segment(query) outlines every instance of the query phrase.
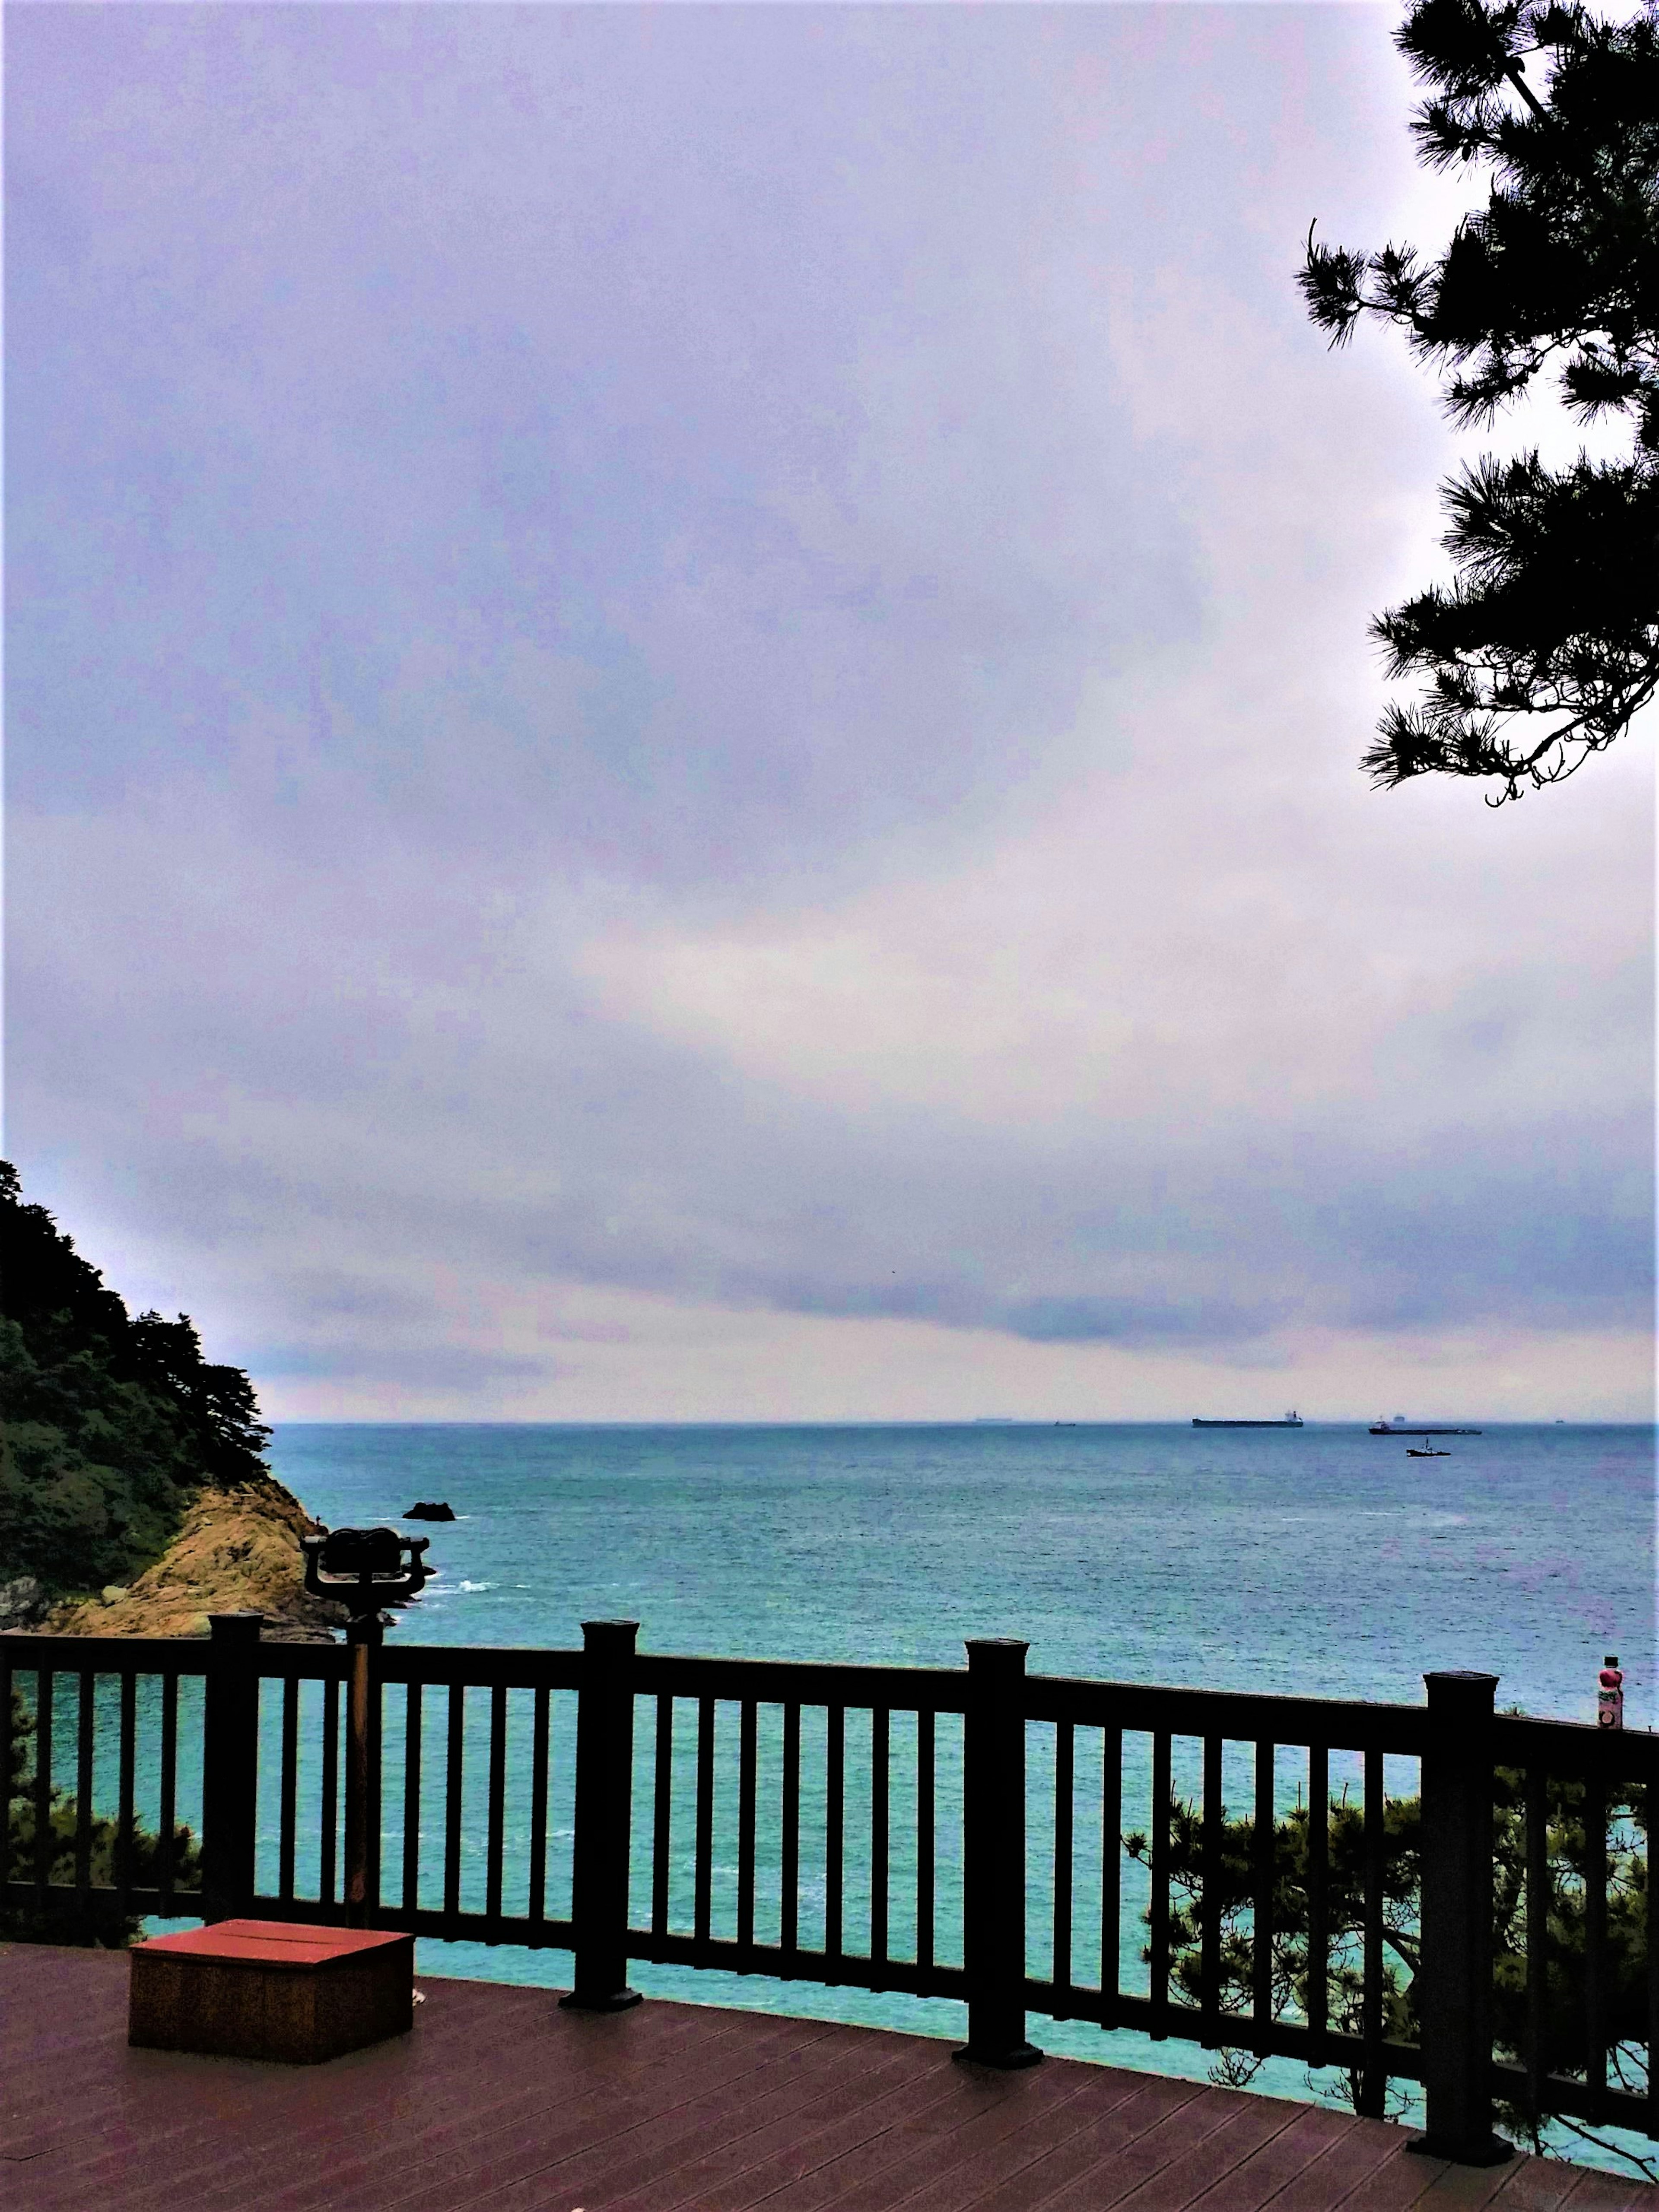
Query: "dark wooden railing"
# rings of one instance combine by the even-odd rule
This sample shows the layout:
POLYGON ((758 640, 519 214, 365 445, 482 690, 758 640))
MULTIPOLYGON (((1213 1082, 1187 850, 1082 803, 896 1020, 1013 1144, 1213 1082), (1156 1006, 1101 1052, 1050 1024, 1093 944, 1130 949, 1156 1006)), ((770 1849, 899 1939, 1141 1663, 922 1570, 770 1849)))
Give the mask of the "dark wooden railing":
POLYGON ((0 1802, 32 1804, 34 1844, 26 1864, 9 1839, 3 1895, 49 1919, 100 1895, 134 1916, 358 1920, 430 1936, 573 1951, 574 2006, 626 2006, 631 1960, 965 2002, 969 2056, 994 2067, 1034 2063, 1027 2013, 1346 2069, 1360 2110, 1380 2113, 1390 2080, 1423 2084, 1429 2148, 1465 2160, 1492 2156, 1493 2101, 1659 2134, 1653 2051, 1659 2024, 1659 1931, 1645 1852, 1659 1739, 1494 1714, 1492 1676, 1431 1674, 1424 1706, 1202 1692, 1027 1675, 1024 1644, 970 1642, 965 1670, 672 1657, 638 1653, 634 1623, 588 1623, 580 1651, 393 1646, 373 1650, 366 1694, 351 1699, 351 1649, 262 1642, 255 1615, 222 1615, 203 1641, 0 1637, 0 1705, 18 1681, 36 1721, 30 1771, 0 1770, 0 1802), (1494 1927, 1524 1929, 1523 2030, 1495 2057, 1494 1927), (1389 1886, 1389 1808, 1421 1794, 1411 1907, 1389 1886), (1493 1808, 1506 1790, 1506 1834, 1525 1837, 1522 1890, 1500 1898, 1493 1808), (48 1818, 58 1790, 75 1799, 74 1879, 64 1879, 48 1818), (1411 1956, 1418 2042, 1388 2030, 1404 2017, 1388 1952, 1411 1956), (180 1887, 172 1839, 181 1821, 202 1838, 200 1888, 180 1887), (113 1822, 112 1885, 90 1880, 98 1821, 113 1822), (161 1838, 147 1882, 133 1879, 137 1830, 161 1838), (1577 1860, 1563 1863, 1562 1790, 1571 1795, 1577 1860), (1293 1804, 1300 1855, 1288 1877, 1281 1845, 1293 1804), (1334 1820, 1348 1839, 1339 1914, 1334 1820), (1296 1920, 1296 1972, 1285 1967, 1285 1914, 1296 1920), (1139 1820, 1146 1841, 1126 1855, 1124 1827, 1139 1820), (1638 2048, 1644 2082, 1619 2078, 1638 2048))

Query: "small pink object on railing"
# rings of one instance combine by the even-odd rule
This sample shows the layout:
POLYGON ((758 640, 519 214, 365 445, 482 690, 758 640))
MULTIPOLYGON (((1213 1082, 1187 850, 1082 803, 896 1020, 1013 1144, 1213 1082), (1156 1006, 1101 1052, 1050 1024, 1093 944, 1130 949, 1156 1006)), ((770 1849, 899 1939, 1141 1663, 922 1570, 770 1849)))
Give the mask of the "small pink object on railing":
POLYGON ((1605 1656, 1598 1680, 1597 1708, 1597 1725, 1601 1729, 1621 1729, 1623 1725, 1624 1701, 1622 1686, 1624 1677, 1616 1656, 1605 1656))

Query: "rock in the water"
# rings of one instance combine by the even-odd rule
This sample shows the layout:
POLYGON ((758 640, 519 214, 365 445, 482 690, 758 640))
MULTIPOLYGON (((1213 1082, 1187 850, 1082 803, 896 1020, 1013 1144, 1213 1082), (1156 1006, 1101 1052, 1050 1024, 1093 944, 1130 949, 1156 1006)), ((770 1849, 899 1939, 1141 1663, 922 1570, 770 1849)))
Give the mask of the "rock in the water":
POLYGON ((438 1522, 450 1522, 457 1518, 453 1510, 447 1502, 418 1501, 404 1513, 403 1518, 438 1522))

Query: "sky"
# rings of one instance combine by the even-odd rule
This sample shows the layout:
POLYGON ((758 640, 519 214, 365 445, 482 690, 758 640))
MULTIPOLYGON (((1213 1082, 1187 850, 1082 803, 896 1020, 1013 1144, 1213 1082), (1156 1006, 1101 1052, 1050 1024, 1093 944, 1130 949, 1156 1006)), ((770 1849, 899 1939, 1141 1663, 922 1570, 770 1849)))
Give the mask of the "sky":
MULTIPOLYGON (((11 6, 6 13, 7 1151, 128 1302, 191 1313, 211 1356, 249 1369, 274 1419, 1134 1419, 1196 1414, 1647 1419, 1652 1414, 1653 718, 1571 784, 1503 809, 1437 779, 1379 796, 1356 767, 1386 694, 1367 617, 1442 572, 1435 484, 1462 455, 1428 380, 1382 330, 1329 354, 1292 281, 1310 220, 1334 242, 1438 241, 1461 202, 1413 167, 1390 12, 1362 5, 11 6)), ((1576 443, 1547 407, 1484 443, 1576 443)))

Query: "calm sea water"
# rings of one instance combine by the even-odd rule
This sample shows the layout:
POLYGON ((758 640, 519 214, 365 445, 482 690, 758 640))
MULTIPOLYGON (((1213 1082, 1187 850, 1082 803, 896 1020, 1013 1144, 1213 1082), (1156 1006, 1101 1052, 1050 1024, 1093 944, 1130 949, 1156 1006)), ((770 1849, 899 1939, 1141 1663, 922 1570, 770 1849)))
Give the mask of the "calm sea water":
POLYGON ((1425 1668, 1472 1666, 1500 1675, 1499 1702, 1552 1717, 1590 1718, 1603 1651, 1620 1654, 1632 1723, 1653 1722, 1655 1440, 1650 1427, 1503 1426, 1446 1442, 1448 1458, 1412 1461, 1402 1443, 1352 1428, 1203 1431, 1170 1425, 951 1427, 283 1426, 271 1446, 273 1468, 313 1511, 333 1525, 393 1521, 416 1498, 447 1498, 460 1518, 428 1531, 439 1577, 394 1632, 400 1640, 469 1644, 574 1644, 582 1618, 637 1618, 642 1649, 727 1655, 961 1664, 963 1638, 995 1633, 1028 1638, 1033 1670, 1211 1686, 1416 1700, 1425 1668))
MULTIPOLYGON (((1472 1666, 1498 1674, 1499 1703, 1553 1717, 1590 1719, 1601 1655, 1617 1651, 1626 1671, 1628 1725, 1655 1718, 1655 1435, 1649 1427, 1500 1427, 1447 1442, 1447 1458, 1409 1460, 1402 1442, 1329 1425, 1291 1431, 1196 1431, 1188 1426, 974 1425, 955 1427, 283 1426, 274 1438, 272 1465, 313 1511, 333 1525, 395 1522, 416 1498, 447 1498, 459 1519, 427 1529, 438 1577, 391 1632, 398 1642, 571 1645, 584 1618, 637 1618, 642 1648, 657 1651, 960 1665, 964 1637, 1006 1633, 1029 1638, 1033 1670, 1179 1684, 1417 1701, 1425 1668, 1472 1666)), ((640 1965, 633 1978, 647 1992, 959 2035, 965 2023, 956 2005, 640 1965)), ((1053 2051, 1202 2076, 1210 2055, 1182 2044, 1033 2021, 1032 2037, 1053 2051)), ((565 1985, 566 1955, 422 1942, 422 1970, 565 1985)), ((1135 1986, 1140 1905, 1131 1881, 1124 1892, 1125 1986, 1135 1986)), ((1273 2061, 1257 2086, 1305 2094, 1304 2069, 1273 2061)), ((422 1814, 435 1872, 443 1824, 436 1799, 422 1814)), ((568 1775, 556 1788, 552 1828, 568 1842, 568 1775)), ((736 1877, 717 1832, 716 1905, 736 1877)), ((1033 1779, 1033 1870, 1048 1848, 1033 1779)), ((483 1739, 467 1754, 468 1789, 476 1796, 485 1771, 483 1739)), ((477 1835, 465 1844, 465 1891, 483 1880, 477 1835)), ((1043 1954, 1041 1872, 1032 1903, 1034 1961, 1043 1954)), ((849 1735, 849 1790, 856 1794, 860 1747, 849 1735)))

